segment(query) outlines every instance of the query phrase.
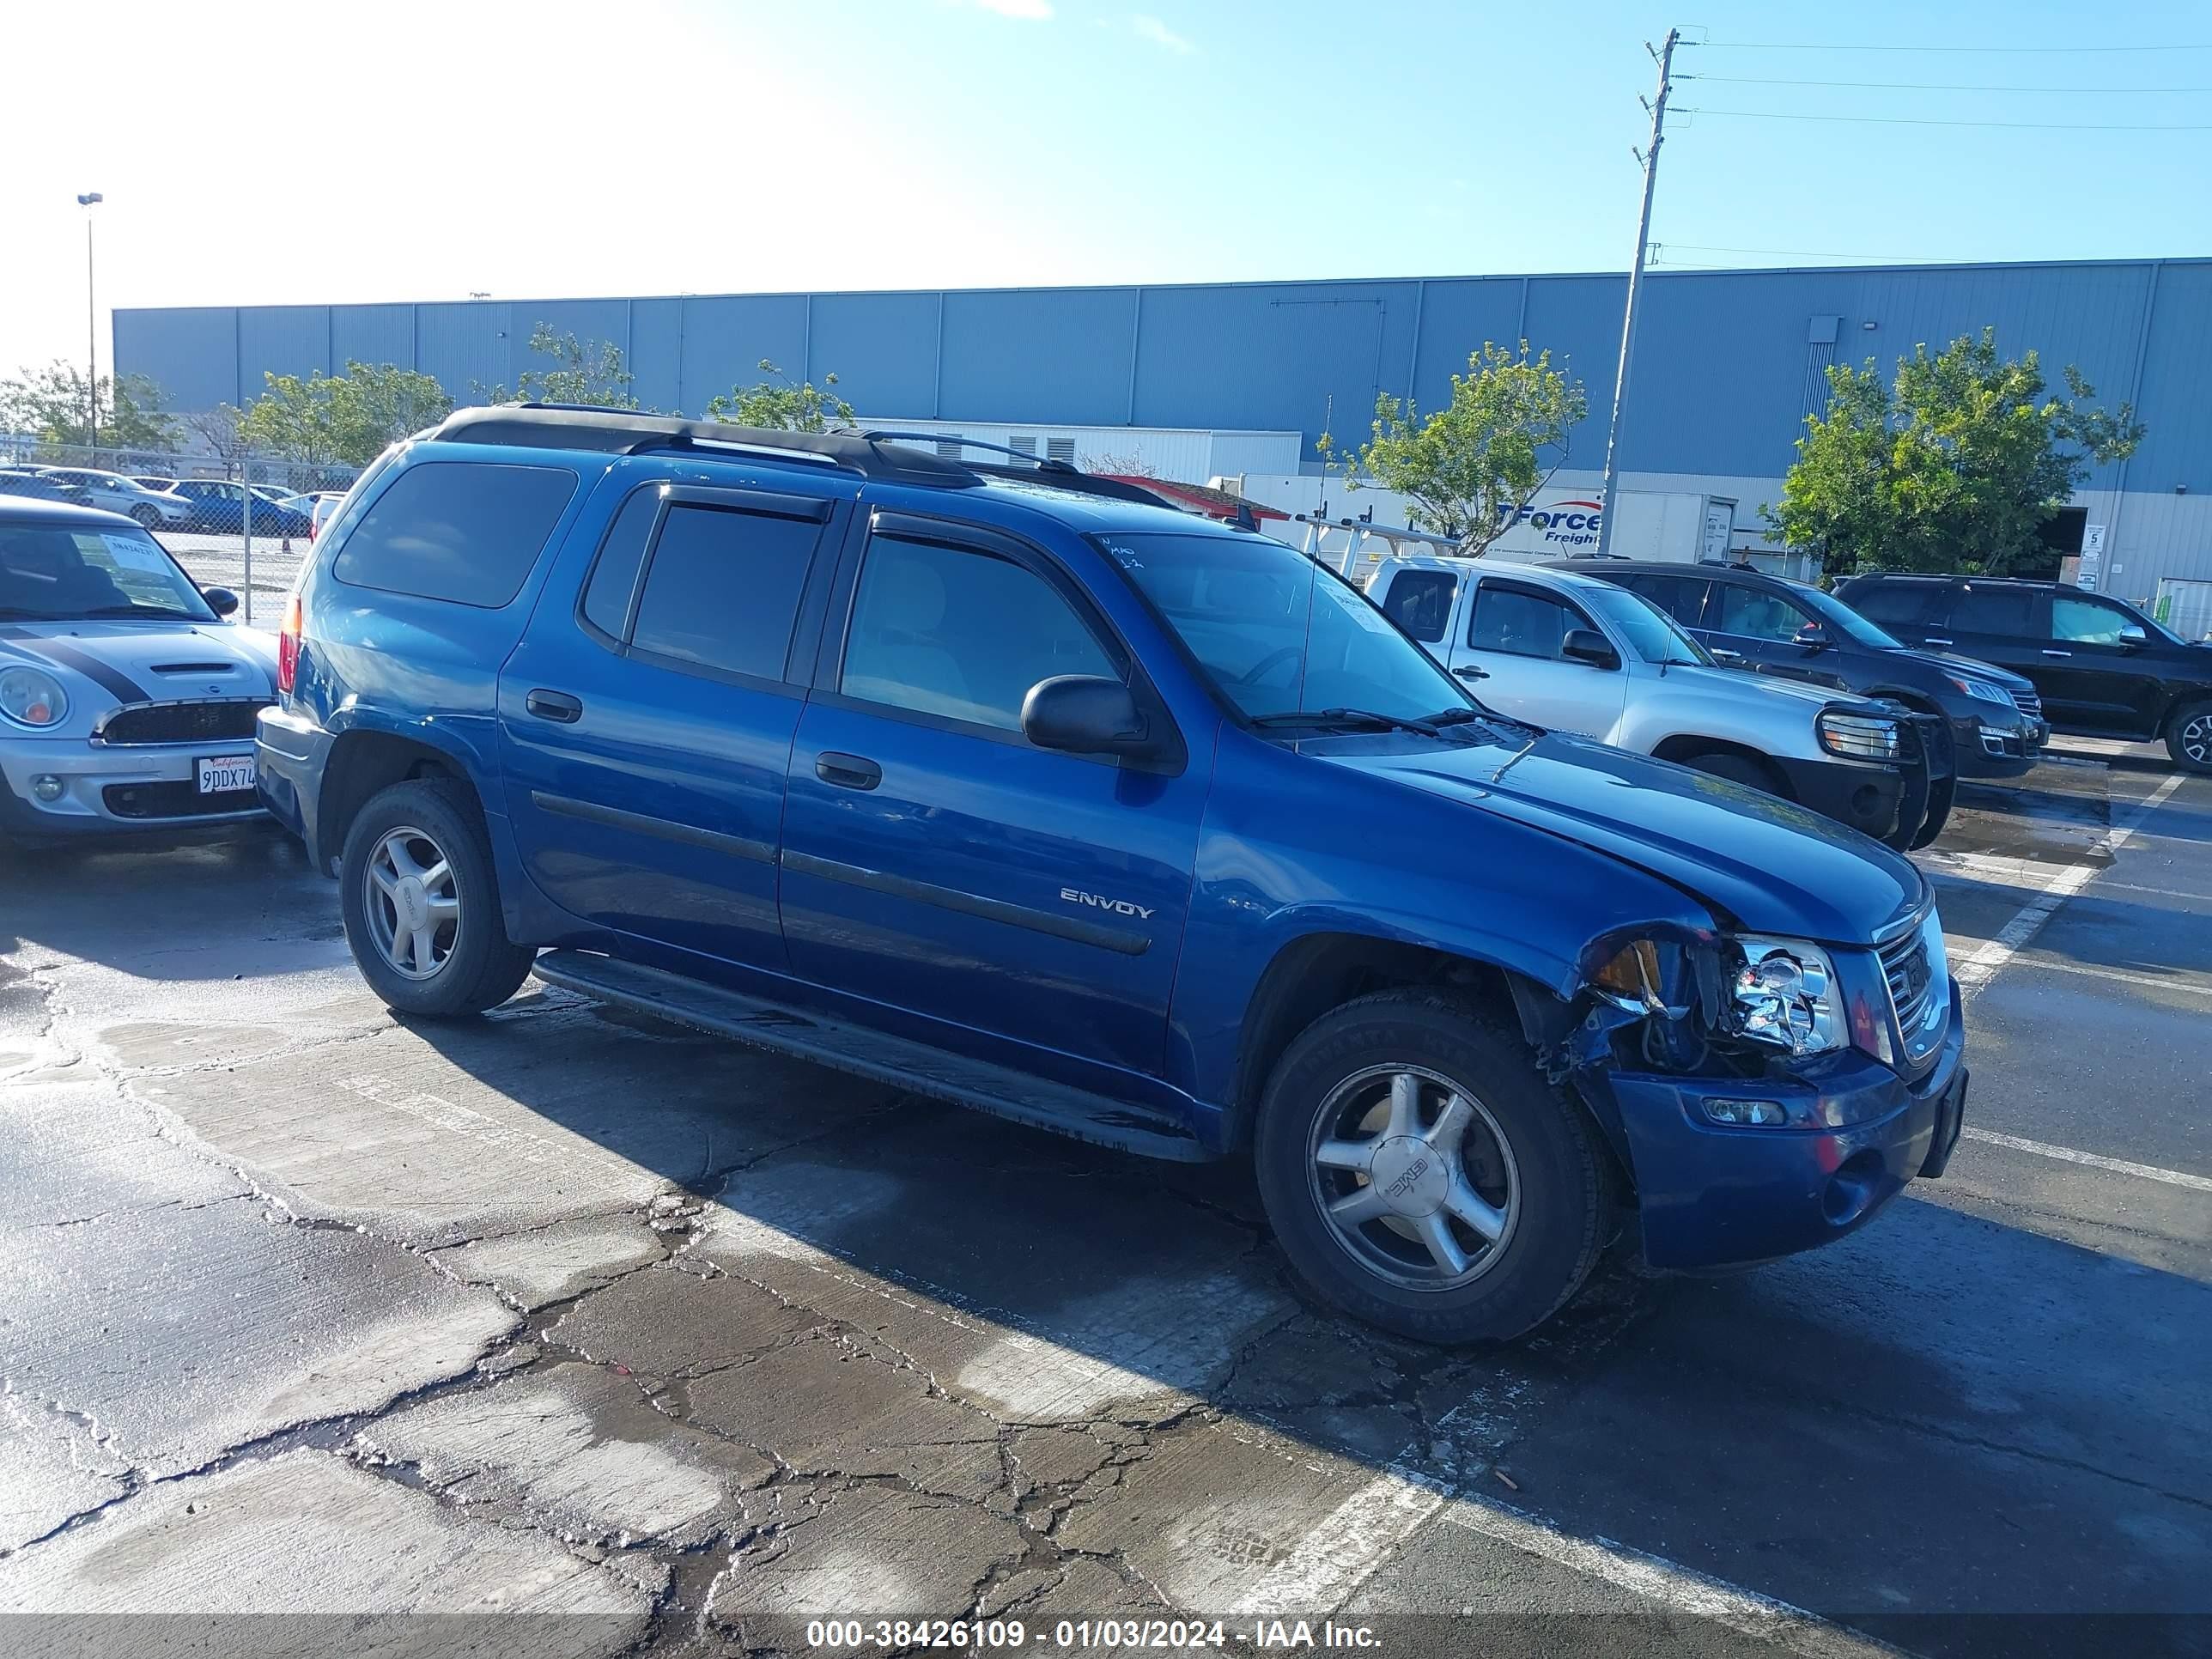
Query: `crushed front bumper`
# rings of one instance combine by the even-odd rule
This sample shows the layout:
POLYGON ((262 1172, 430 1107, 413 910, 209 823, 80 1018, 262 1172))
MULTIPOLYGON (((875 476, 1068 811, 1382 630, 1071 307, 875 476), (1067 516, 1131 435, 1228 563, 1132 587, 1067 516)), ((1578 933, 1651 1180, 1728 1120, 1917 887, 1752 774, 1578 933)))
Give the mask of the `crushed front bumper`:
POLYGON ((177 744, 135 744, 103 747, 81 738, 0 738, 0 834, 25 838, 72 838, 112 834, 131 834, 258 819, 264 816, 258 795, 251 789, 202 796, 196 788, 200 758, 248 753, 252 746, 247 739, 220 738, 177 744), (43 776, 59 780, 60 793, 52 802, 39 798, 34 781, 43 776))
POLYGON ((1940 1176, 1960 1133, 1966 1090, 1961 1000, 1953 981, 1950 1024, 1933 1066, 1912 1080, 1854 1048, 1825 1055, 1791 1075, 1756 1079, 1692 1078, 1588 1069, 1576 1079, 1595 1112, 1619 1127, 1636 1187, 1645 1260, 1657 1268, 1691 1269, 1753 1262, 1811 1249, 1844 1237, 1866 1223, 1913 1177, 1940 1176), (1711 1099, 1773 1099, 1844 1127, 1826 1129, 1726 1126, 1711 1121, 1704 1103, 1711 1099))

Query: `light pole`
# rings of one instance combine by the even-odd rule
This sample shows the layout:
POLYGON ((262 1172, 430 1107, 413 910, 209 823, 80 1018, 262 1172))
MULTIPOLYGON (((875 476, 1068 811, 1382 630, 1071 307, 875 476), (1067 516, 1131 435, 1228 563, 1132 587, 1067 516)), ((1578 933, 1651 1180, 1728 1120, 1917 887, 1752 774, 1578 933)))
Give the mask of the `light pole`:
POLYGON ((96 191, 76 195, 77 204, 86 210, 88 295, 88 444, 96 451, 98 405, 96 359, 96 314, 94 293, 94 219, 90 209, 104 201, 104 196, 96 191))

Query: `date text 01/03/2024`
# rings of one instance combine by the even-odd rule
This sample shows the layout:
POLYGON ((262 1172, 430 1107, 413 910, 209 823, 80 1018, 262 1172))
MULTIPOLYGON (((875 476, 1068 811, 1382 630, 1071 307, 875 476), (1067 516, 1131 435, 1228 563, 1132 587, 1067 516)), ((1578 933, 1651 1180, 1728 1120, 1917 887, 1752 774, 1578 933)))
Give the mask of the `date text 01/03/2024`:
POLYGON ((1092 1648, 1178 1650, 1219 1649, 1232 1640, 1272 1650, 1326 1649, 1374 1650, 1379 1642, 1370 1626, 1302 1620, 1261 1620, 1246 1628, 1231 1628, 1222 1620, 1151 1619, 1062 1620, 1032 1631, 1022 1620, 810 1620, 805 1632, 806 1646, 812 1649, 900 1650, 915 1648, 1015 1650, 1034 1644, 1060 1650, 1083 1651, 1092 1648))

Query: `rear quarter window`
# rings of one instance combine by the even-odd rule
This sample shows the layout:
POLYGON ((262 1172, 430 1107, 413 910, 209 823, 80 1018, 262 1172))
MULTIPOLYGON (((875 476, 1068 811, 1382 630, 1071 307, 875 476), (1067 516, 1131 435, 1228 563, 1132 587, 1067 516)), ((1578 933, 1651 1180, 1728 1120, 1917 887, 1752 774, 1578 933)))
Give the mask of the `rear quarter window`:
POLYGON ((331 567, 333 576, 348 585, 487 609, 503 607, 518 594, 577 487, 576 475, 564 468, 467 462, 425 462, 404 471, 356 520, 331 567))

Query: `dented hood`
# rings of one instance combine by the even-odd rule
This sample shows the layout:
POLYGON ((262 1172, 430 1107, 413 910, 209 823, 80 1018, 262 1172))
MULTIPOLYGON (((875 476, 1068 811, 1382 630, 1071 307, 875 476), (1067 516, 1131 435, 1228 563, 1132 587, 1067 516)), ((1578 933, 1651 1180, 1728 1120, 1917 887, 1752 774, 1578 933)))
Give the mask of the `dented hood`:
POLYGON ((1525 739, 1508 727, 1503 741, 1457 744, 1362 739, 1331 740, 1304 745, 1310 757, 1520 822, 1601 851, 1695 894, 1726 921, 1746 930, 1863 945, 1922 907, 1929 890, 1917 869, 1899 854, 1854 830, 1796 805, 1683 768, 1555 732, 1525 739))

